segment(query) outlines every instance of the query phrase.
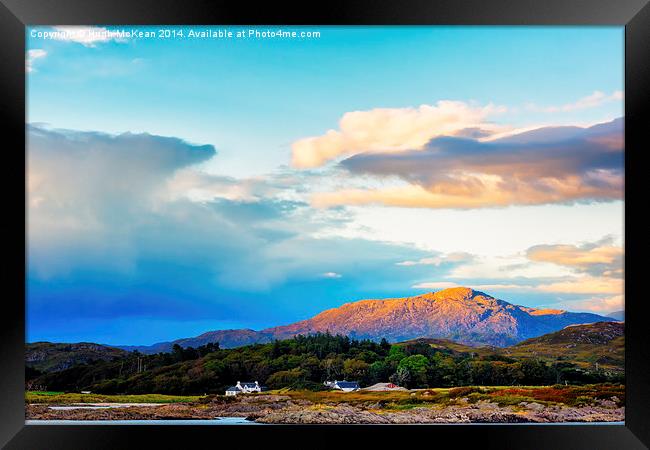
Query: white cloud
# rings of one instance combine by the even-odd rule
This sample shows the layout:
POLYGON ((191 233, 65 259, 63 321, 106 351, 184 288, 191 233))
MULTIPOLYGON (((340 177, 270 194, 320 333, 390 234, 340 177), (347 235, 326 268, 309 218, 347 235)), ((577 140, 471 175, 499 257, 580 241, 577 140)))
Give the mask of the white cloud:
POLYGON ((610 94, 606 94, 601 91, 595 91, 591 94, 579 99, 574 102, 556 106, 548 106, 544 107, 533 104, 528 104, 526 108, 530 111, 552 113, 563 112, 567 112, 598 107, 606 103, 614 101, 621 101, 624 99, 624 95, 623 91, 617 90, 610 94))
POLYGON ((83 45, 87 47, 95 47, 97 43, 103 43, 111 41, 121 42, 125 41, 121 33, 117 31, 108 29, 104 27, 80 26, 55 26, 50 38, 55 40, 75 42, 83 45))
MULTIPOLYGON (((83 271, 100 271, 109 277, 133 277, 146 270, 160 280, 149 263, 153 261, 157 267, 171 265, 196 271, 196 281, 246 292, 262 292, 282 285, 288 280, 345 279, 347 273, 366 274, 375 285, 378 279, 389 279, 381 271, 391 269, 395 261, 421 258, 426 254, 411 247, 393 245, 361 239, 313 238, 310 233, 350 218, 346 214, 325 216, 307 206, 304 202, 285 200, 276 195, 265 195, 275 184, 275 179, 259 180, 240 189, 232 188, 242 180, 215 175, 204 178, 192 176, 170 188, 169 183, 179 171, 192 171, 216 153, 213 147, 190 144, 178 138, 126 133, 118 135, 64 130, 48 130, 30 125, 28 129, 28 248, 30 276, 42 279, 72 276, 83 271), (193 201, 183 194, 183 186, 189 189, 202 188, 204 201, 193 201)), ((392 282, 407 285, 411 281, 408 273, 396 275, 392 282)))
POLYGON ((441 255, 419 259, 420 260, 408 260, 396 263, 397 266, 407 266, 428 265, 439 266, 444 263, 463 263, 471 261, 473 259, 473 255, 463 252, 455 252, 445 255, 441 255))
POLYGON ((36 59, 44 58, 47 54, 46 50, 40 49, 31 49, 27 52, 26 59, 26 72, 34 72, 33 64, 36 59))
POLYGON ((337 279, 342 277, 342 275, 338 273, 334 272, 326 272, 322 274, 323 279, 324 278, 337 279))
POLYGON ((430 289, 434 290, 451 288, 460 286, 456 283, 452 282, 422 282, 424 283, 419 283, 412 286, 412 288, 419 289, 430 289))
POLYGON ((504 127, 489 123, 486 119, 492 115, 504 112, 505 108, 490 104, 482 107, 459 101, 442 100, 433 105, 422 105, 416 108, 377 108, 372 110, 347 112, 340 118, 338 130, 329 130, 323 135, 304 138, 292 143, 292 164, 298 168, 309 168, 318 167, 335 158, 357 152, 396 151, 422 148, 433 138, 445 135, 450 136, 459 135, 471 128, 482 134, 504 131, 504 127))

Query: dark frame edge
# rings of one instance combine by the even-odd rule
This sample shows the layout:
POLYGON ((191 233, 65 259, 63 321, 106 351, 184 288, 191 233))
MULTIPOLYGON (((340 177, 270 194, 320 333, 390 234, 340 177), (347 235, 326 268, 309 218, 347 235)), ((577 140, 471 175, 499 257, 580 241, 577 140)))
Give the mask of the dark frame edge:
POLYGON ((648 1, 641 0, 522 0, 330 0, 319 7, 308 2, 292 2, 285 0, 277 0, 273 2, 257 2, 253 7, 229 0, 106 0, 1 0, 22 23, 30 25, 47 25, 52 24, 75 25, 136 24, 221 24, 242 25, 255 24, 278 25, 328 25, 345 24, 368 25, 452 25, 456 24, 473 25, 518 25, 524 22, 536 25, 626 25, 648 1), (133 21, 134 17, 147 17, 144 21, 133 21))
MULTIPOLYGON (((648 248, 647 238, 644 234, 643 224, 633 219, 626 213, 625 230, 625 259, 626 337, 625 359, 626 387, 626 427, 647 446, 650 446, 650 374, 647 369, 647 365, 650 360, 650 334, 644 321, 644 306, 632 294, 642 292, 644 277, 644 256, 641 249, 648 248), (634 235, 635 245, 627 245, 628 239, 634 235), (642 236, 646 245, 640 245, 642 236), (628 302, 627 298, 636 300, 628 302)), ((627 24, 625 32, 625 113, 626 171, 625 182, 626 197, 625 208, 627 212, 643 206, 641 192, 645 192, 643 166, 637 163, 631 164, 631 158, 637 161, 643 148, 638 145, 645 140, 643 133, 648 121, 650 90, 648 83, 650 75, 650 2, 646 4, 627 24), (637 143, 636 147, 630 148, 627 143, 637 143)))
MULTIPOLYGON (((0 265, 0 281, 3 286, 23 286, 17 292, 12 289, 4 299, 0 323, 0 361, 2 365, 0 372, 0 382, 3 407, 0 411, 0 447, 4 446, 10 438, 24 427, 24 353, 15 349, 23 349, 25 340, 24 285, 25 267, 12 258, 2 258, 0 265), (22 294, 22 299, 18 300, 13 296, 22 294)), ((24 25, 4 4, 0 3, 0 79, 8 89, 3 94, 3 106, 0 110, 0 120, 8 136, 18 138, 7 142, 14 142, 4 147, 8 153, 17 153, 16 161, 24 161, 25 109, 25 80, 24 76, 25 64, 25 42, 24 25)), ((4 247, 11 250, 11 254, 25 254, 25 247, 19 236, 26 236, 25 221, 25 208, 24 169, 16 166, 5 172, 7 185, 7 200, 14 211, 23 213, 10 216, 0 224, 0 230, 5 241, 4 247)))
MULTIPOLYGON (((435 8, 427 8, 424 1, 414 0, 415 10, 422 8, 427 11, 413 20, 414 14, 389 8, 387 1, 377 0, 376 9, 363 16, 374 5, 362 0, 346 14, 326 13, 318 23, 378 24, 382 23, 421 24, 425 23, 516 24, 524 17, 538 25, 582 24, 587 25, 612 24, 626 25, 626 68, 634 67, 634 73, 626 69, 625 90, 635 92, 635 97, 626 94, 626 142, 640 142, 648 114, 650 67, 650 0, 626 0, 614 5, 608 0, 566 2, 559 0, 543 2, 519 1, 520 6, 502 15, 485 14, 485 7, 464 16, 455 12, 451 1, 428 2, 442 6, 443 15, 431 16, 435 8), (568 4, 572 7, 566 16, 558 18, 555 14, 568 4), (584 7, 591 11, 581 17, 584 7), (395 20, 386 20, 395 11, 395 20)), ((179 23, 205 23, 222 21, 228 23, 256 23, 257 20, 244 21, 227 7, 216 13, 212 10, 197 21, 196 9, 227 5, 225 1, 210 2, 194 0, 186 4, 195 15, 182 13, 180 2, 142 0, 136 3, 64 0, 49 3, 38 1, 0 0, 0 77, 8 88, 6 99, 7 108, 0 109, 0 117, 9 133, 20 137, 14 148, 24 144, 25 116, 25 82, 24 75, 25 24, 53 23, 86 24, 137 22, 127 18, 151 16, 145 23, 173 23, 163 19, 179 12, 179 23), (168 9, 160 7, 160 2, 175 6, 168 9), (71 6, 86 5, 73 13, 71 6), (15 103, 22 108, 10 108, 15 103), (149 9, 156 2, 157 8, 149 9)), ((579 441, 592 432, 600 444, 596 448, 639 448, 650 446, 650 429, 646 426, 650 411, 650 373, 646 369, 650 356, 650 337, 643 319, 642 306, 639 301, 627 304, 626 375, 635 382, 627 385, 626 424, 597 427, 551 425, 547 427, 494 425, 461 427, 440 426, 439 430, 461 439, 466 435, 473 441, 483 428, 503 448, 572 448, 553 440, 544 430, 554 430, 555 437, 574 435, 579 441), (532 428, 539 431, 533 439, 528 432, 532 428)), ((0 414, 0 447, 24 448, 23 444, 36 442, 36 432, 56 449, 67 432, 82 436, 76 444, 93 444, 88 435, 99 434, 117 445, 116 432, 133 436, 147 434, 143 429, 160 434, 160 442, 174 443, 174 427, 148 426, 143 427, 97 426, 24 426, 24 365, 22 351, 16 354, 15 349, 24 347, 25 314, 24 304, 7 297, 0 325, 0 348, 2 399, 0 414)), ((642 245, 626 246, 626 297, 633 292, 642 292, 640 263, 642 245)), ((629 164, 630 158, 626 156, 626 182, 626 208, 643 206, 632 200, 630 193, 643 191, 641 166, 629 164)), ((356 431, 351 427, 331 426, 326 429, 334 431, 328 441, 353 433, 359 437, 386 438, 393 427, 362 427, 356 431)), ((24 254, 24 245, 12 236, 25 235, 25 213, 18 220, 4 221, 0 226, 9 247, 24 254)), ((12 265, 10 259, 3 259, 0 265, 0 278, 7 286, 21 284, 24 295, 24 266, 12 265)), ((12 205, 25 212, 25 191, 22 196, 17 193, 24 172, 11 169, 7 175, 12 205)), ((642 223, 625 220, 625 234, 639 239, 643 234, 642 223)), ((206 427, 188 426, 187 431, 203 437, 213 436, 206 427)), ((266 437, 283 428, 294 433, 297 427, 271 427, 258 434, 266 437)), ((275 15, 269 23, 308 23, 293 16, 284 22, 275 15)), ((235 438, 242 432, 236 426, 222 434, 235 438)), ((301 431, 316 432, 320 427, 306 426, 301 431)), ((242 15, 256 18, 264 11, 242 15)), ((469 5, 476 5, 475 0, 463 0, 469 5)), ((336 0, 335 4, 341 7, 346 3, 336 0)), ((297 16, 307 16, 303 11, 298 11, 297 16)), ((422 434, 427 427, 417 427, 422 434)), ((485 448, 495 448, 486 442, 485 448)))

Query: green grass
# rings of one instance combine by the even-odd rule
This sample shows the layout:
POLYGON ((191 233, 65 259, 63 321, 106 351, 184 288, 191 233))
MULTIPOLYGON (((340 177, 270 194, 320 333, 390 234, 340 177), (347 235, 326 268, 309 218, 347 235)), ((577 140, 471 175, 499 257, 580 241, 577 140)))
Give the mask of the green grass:
POLYGON ((196 402, 201 400, 204 396, 182 396, 155 394, 129 395, 112 395, 90 394, 67 393, 55 392, 31 391, 25 393, 25 402, 32 404, 59 404, 82 403, 168 403, 191 402, 196 402))
MULTIPOLYGON (((335 391, 282 390, 270 391, 265 394, 286 395, 295 400, 309 400, 314 406, 333 405, 344 403, 354 406, 375 407, 385 410, 401 410, 419 407, 431 407, 457 403, 466 397, 471 404, 483 400, 497 403, 502 406, 511 405, 515 406, 522 402, 535 402, 546 405, 561 404, 572 406, 592 403, 599 399, 609 399, 616 396, 618 405, 623 405, 625 400, 625 389, 624 385, 608 384, 569 386, 558 385, 552 386, 475 386, 451 388, 435 388, 410 391, 379 392, 361 391, 346 393, 335 391)), ((25 397, 27 403, 34 404, 106 403, 175 403, 179 402, 196 403, 216 400, 214 396, 181 396, 154 394, 136 395, 108 395, 50 392, 26 392, 25 397)), ((217 396, 224 401, 239 401, 235 398, 217 396)))

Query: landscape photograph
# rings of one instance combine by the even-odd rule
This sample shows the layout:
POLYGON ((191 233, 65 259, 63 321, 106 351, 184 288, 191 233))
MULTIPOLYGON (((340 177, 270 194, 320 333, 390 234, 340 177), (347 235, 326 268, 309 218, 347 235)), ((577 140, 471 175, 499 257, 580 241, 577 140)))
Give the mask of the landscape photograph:
POLYGON ((281 425, 285 424, 624 423, 625 417, 624 178, 624 28, 439 26, 341 27, 38 26, 26 28, 26 252, 25 419, 28 424, 122 424, 281 425))

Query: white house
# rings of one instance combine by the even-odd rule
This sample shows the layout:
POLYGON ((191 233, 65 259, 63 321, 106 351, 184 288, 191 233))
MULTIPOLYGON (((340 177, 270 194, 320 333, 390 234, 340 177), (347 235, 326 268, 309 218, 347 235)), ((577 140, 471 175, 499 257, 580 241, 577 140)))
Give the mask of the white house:
POLYGON ((358 382, 348 381, 343 380, 341 381, 334 380, 333 382, 327 381, 324 382, 324 385, 332 389, 336 389, 345 392, 349 392, 356 391, 360 389, 358 382))
POLYGON ((264 389, 263 386, 259 385, 258 381, 252 382, 243 382, 238 381, 236 385, 230 387, 225 391, 225 395, 229 396, 236 395, 240 393, 245 393, 260 392, 264 389))
POLYGON ((227 388, 225 392, 225 395, 228 396, 234 396, 242 392, 241 391, 241 390, 235 386, 230 386, 232 387, 227 388))

